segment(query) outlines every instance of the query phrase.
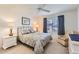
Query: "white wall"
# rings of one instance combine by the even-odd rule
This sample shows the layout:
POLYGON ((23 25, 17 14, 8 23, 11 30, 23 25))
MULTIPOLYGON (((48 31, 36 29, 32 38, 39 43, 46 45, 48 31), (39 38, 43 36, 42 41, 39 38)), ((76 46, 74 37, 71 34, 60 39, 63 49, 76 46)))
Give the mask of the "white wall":
POLYGON ((31 6, 27 5, 10 5, 6 4, 8 5, 0 5, 0 33, 2 36, 2 33, 5 34, 5 32, 9 33, 8 24, 9 19, 11 21, 13 21, 14 26, 13 30, 14 29, 18 26, 21 26, 22 25, 21 20, 22 22, 22 18, 21 17, 23 16, 29 18, 30 18, 30 23, 32 26, 32 22, 33 18, 31 17, 33 17, 35 13, 34 14, 34 10, 32 10, 31 6))
MULTIPOLYGON (((38 32, 43 32, 43 18, 45 17, 41 16, 36 16, 33 18, 33 22, 36 22, 38 26, 38 32)), ((33 23, 33 28, 36 29, 36 24, 34 25, 33 23)))
POLYGON ((48 16, 47 17, 57 16, 62 15, 66 16, 65 17, 65 31, 68 32, 76 31, 77 29, 77 10, 75 9, 76 10, 72 10, 68 11, 55 14, 52 14, 48 16))
POLYGON ((79 33, 79 7, 77 10, 77 29, 79 33))

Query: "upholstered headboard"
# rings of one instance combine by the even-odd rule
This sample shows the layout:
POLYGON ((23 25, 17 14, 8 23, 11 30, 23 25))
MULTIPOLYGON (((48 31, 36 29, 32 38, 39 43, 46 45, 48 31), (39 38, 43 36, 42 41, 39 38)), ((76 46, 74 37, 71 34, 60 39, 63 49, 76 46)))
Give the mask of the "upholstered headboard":
POLYGON ((17 35, 24 33, 29 32, 29 31, 34 32, 33 28, 31 27, 33 26, 19 26, 17 29, 17 35))

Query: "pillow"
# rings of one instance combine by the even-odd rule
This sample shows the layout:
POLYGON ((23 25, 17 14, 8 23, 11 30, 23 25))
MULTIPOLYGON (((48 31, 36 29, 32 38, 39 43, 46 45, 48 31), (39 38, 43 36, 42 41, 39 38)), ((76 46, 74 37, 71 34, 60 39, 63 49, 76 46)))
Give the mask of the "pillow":
POLYGON ((29 34, 30 33, 29 29, 24 29, 23 31, 22 29, 22 34, 29 34))
POLYGON ((35 33, 34 29, 32 27, 29 29, 30 33, 35 33))

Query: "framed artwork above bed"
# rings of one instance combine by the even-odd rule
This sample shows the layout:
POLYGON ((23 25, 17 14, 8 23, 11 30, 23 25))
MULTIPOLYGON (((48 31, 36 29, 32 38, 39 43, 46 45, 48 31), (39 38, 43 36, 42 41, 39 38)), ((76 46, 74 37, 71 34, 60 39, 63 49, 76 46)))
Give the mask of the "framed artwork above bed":
POLYGON ((22 17, 22 25, 30 25, 30 18, 24 17, 22 17))

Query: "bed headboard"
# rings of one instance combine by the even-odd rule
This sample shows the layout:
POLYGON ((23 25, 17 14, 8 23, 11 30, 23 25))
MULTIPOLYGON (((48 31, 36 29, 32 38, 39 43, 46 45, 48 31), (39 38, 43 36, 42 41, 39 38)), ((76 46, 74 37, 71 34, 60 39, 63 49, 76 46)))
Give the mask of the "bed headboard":
POLYGON ((17 29, 17 35, 24 33, 28 30, 30 29, 33 30, 32 26, 19 26, 17 29))

